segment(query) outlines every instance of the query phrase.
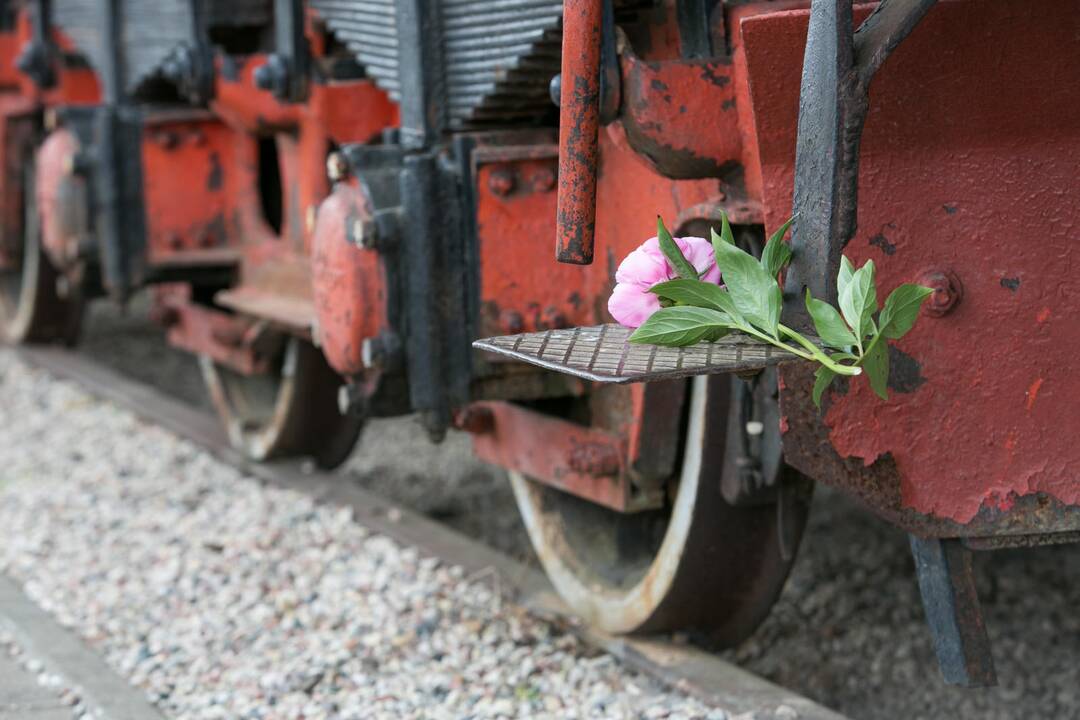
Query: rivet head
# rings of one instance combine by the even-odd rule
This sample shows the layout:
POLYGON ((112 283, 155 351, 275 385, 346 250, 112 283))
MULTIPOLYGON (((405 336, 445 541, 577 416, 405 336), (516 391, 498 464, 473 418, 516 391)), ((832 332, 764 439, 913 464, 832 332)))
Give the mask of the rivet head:
POLYGON ((950 270, 932 270, 922 274, 919 280, 920 284, 930 288, 934 291, 923 306, 926 314, 933 317, 941 317, 951 312, 962 299, 963 295, 963 287, 958 276, 950 270))
POLYGON ((489 178, 488 186, 492 193, 498 196, 505 196, 511 193, 514 189, 516 182, 513 171, 509 168, 504 167, 493 170, 489 178))
POLYGON ((377 227, 372 219, 354 218, 349 227, 349 239, 355 246, 365 249, 374 249, 377 243, 377 227))
POLYGON ((326 162, 327 168, 327 174, 330 181, 337 182, 345 179, 348 175, 348 165, 344 158, 340 153, 334 152, 329 155, 326 162))

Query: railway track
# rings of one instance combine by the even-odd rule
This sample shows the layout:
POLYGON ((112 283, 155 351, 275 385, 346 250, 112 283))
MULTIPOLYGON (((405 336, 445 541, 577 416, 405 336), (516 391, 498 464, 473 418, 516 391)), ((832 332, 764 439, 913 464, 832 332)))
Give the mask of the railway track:
POLYGON ((116 404, 192 442, 224 462, 272 486, 304 492, 318 502, 351 508, 358 524, 462 568, 469 576, 489 579, 502 596, 526 610, 574 633, 585 643, 613 655, 626 664, 700 700, 727 710, 733 717, 760 720, 801 718, 807 720, 841 720, 844 716, 759 677, 709 653, 666 638, 615 637, 595 631, 575 621, 543 574, 424 516, 346 482, 338 475, 311 469, 310 464, 295 460, 260 463, 250 462, 230 446, 215 417, 163 394, 154 388, 121 375, 84 356, 55 347, 21 347, 16 352, 24 361, 57 377, 74 382, 93 395, 116 404))

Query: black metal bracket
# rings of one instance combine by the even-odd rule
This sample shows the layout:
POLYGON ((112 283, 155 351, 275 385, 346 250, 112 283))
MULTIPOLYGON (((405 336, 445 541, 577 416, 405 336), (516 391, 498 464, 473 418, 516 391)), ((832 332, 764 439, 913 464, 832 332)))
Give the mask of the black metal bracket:
POLYGON ((713 53, 710 23, 710 16, 717 3, 713 0, 678 0, 675 7, 677 24, 679 29, 681 56, 687 59, 702 59, 711 57, 713 53))
POLYGON ((54 87, 56 82, 56 75, 53 62, 56 55, 51 36, 52 25, 51 20, 51 0, 37 0, 29 4, 29 14, 32 32, 32 37, 29 43, 23 47, 16 60, 16 66, 18 70, 32 79, 37 86, 43 89, 54 87))
POLYGON ((202 105, 212 99, 214 91, 214 81, 213 50, 208 36, 206 3, 210 0, 191 0, 190 6, 192 14, 191 41, 175 49, 162 65, 162 75, 175 85, 180 95, 194 105, 202 105))
POLYGON ((606 125, 617 120, 621 101, 621 71, 618 59, 617 39, 613 4, 612 0, 604 0, 602 12, 601 27, 600 76, 599 86, 600 108, 600 123, 606 125))
POLYGON ((275 52, 268 57, 266 63, 255 70, 254 79, 259 88, 269 91, 281 102, 300 103, 307 99, 309 82, 310 57, 305 34, 304 9, 302 0, 274 0, 275 52))
POLYGON ((925 613, 932 634, 942 676, 947 683, 969 687, 996 686, 996 677, 990 645, 976 591, 970 552, 959 539, 925 539, 910 535, 910 542, 925 613))
POLYGON ((844 248, 855 234, 857 215, 857 191, 861 138, 869 102, 868 89, 874 74, 934 4, 936 0, 884 0, 854 33, 851 0, 812 0, 800 95, 794 198, 795 219, 792 230, 793 259, 785 284, 785 312, 790 324, 809 330, 809 321, 802 301, 807 286, 815 296, 836 302, 836 277, 844 248))
POLYGON ((400 88, 401 144, 409 150, 429 147, 439 139, 447 123, 444 66, 442 55, 439 8, 433 0, 399 0, 396 4, 396 26, 398 41, 398 61, 400 88))

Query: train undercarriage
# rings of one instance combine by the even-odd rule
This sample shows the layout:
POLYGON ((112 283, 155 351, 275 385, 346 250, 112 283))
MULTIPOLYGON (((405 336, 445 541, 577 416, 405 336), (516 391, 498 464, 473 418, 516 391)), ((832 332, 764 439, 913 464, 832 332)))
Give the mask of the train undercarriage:
POLYGON ((1038 47, 1076 48, 1074 0, 1021 7, 1003 0, 861 4, 840 1, 543 0, 240 0, 214 3, 203 0, 0 2, 0 334, 6 342, 75 342, 84 305, 99 296, 121 303, 148 286, 169 343, 199 356, 209 393, 233 444, 255 460, 303 454, 330 468, 345 460, 368 418, 415 413, 435 441, 453 427, 471 434, 478 457, 507 469, 531 540, 555 586, 580 616, 610 633, 686 630, 725 647, 745 639, 768 614, 796 557, 815 481, 837 485, 910 534, 946 679, 968 685, 993 683, 993 668, 970 576, 970 550, 1069 539, 1080 527, 1071 445, 1042 437, 1050 417, 1071 417, 1068 364, 1076 337, 1057 310, 1070 294, 1067 275, 1080 126, 1061 109, 1076 108, 1077 67, 1038 47), (893 350, 889 403, 875 403, 861 387, 831 394, 821 415, 812 406, 804 367, 629 385, 601 385, 474 350, 473 340, 605 324, 615 267, 664 217, 677 235, 702 235, 726 213, 743 248, 755 250, 795 207, 791 284, 828 297, 840 252, 881 261, 889 281, 920 280, 935 287, 927 329, 893 350), (973 361, 965 323, 994 324, 1003 341, 973 361), (1015 98, 1004 104, 992 93, 1004 68, 1015 98), (1008 349, 1039 345, 1035 360, 1008 349))

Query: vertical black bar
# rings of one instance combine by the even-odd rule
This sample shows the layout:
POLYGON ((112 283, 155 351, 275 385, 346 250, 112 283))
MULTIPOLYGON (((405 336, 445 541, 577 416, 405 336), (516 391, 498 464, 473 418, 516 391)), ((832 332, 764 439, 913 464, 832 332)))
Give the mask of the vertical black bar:
POLYGON ((927 622, 932 634, 942 676, 947 683, 969 687, 996 686, 996 677, 991 650, 976 592, 971 560, 971 552, 957 539, 925 539, 910 535, 910 542, 927 622))
MULTIPOLYGON (((38 0, 34 2, 28 2, 27 7, 31 29, 31 39, 21 50, 14 63, 18 70, 29 77, 41 88, 50 88, 55 85, 56 79, 53 63, 55 54, 51 34, 51 4, 49 0, 38 0)), ((8 31, 13 30, 17 12, 6 3, 0 1, 0 24, 8 31)))
POLYGON ((128 103, 125 85, 126 70, 123 49, 123 7, 125 0, 103 0, 99 17, 102 49, 98 74, 102 89, 102 105, 96 108, 93 135, 94 170, 92 178, 96 234, 102 265, 103 282, 110 295, 123 301, 143 279, 145 232, 144 208, 141 183, 141 146, 142 124, 140 113, 128 103))
POLYGON ((285 80, 286 86, 282 99, 292 102, 302 102, 307 96, 307 86, 309 71, 309 61, 304 26, 304 14, 303 5, 300 0, 275 0, 274 9, 275 44, 277 54, 285 60, 286 66, 285 80))
POLYGON ((680 38, 680 49, 682 57, 689 59, 699 59, 712 57, 711 35, 709 18, 711 7, 716 4, 707 0, 679 0, 676 5, 676 16, 680 38))
POLYGON ((861 137, 868 107, 867 89, 875 72, 934 4, 934 0, 883 0, 857 33, 853 31, 851 0, 812 0, 800 95, 793 210, 796 215, 792 230, 793 260, 785 283, 788 323, 807 330, 810 323, 802 301, 805 287, 820 298, 836 303, 836 279, 843 250, 855 233, 857 221, 857 195, 861 137))
POLYGON ((793 206, 796 216, 792 232, 793 261, 784 286, 790 298, 787 309, 793 323, 805 327, 809 324, 801 301, 806 287, 817 297, 836 302, 836 280, 842 248, 854 231, 858 164, 856 135, 854 157, 845 151, 851 147, 850 131, 854 122, 861 130, 861 120, 849 116, 849 88, 854 58, 851 1, 847 0, 812 0, 800 95, 793 206))
POLYGON ((440 239, 443 231, 438 213, 436 200, 439 196, 436 159, 430 155, 406 156, 400 178, 404 217, 409 224, 403 235, 403 257, 408 259, 408 268, 402 271, 406 316, 406 357, 412 408, 420 413, 429 430, 436 434, 438 426, 449 423, 449 408, 443 391, 445 382, 441 353, 445 328, 440 320, 441 289, 438 274, 442 259, 440 239))
POLYGON ((411 149, 428 147, 438 139, 446 125, 446 113, 440 26, 437 3, 433 0, 397 0, 398 65, 400 88, 401 141, 404 147, 411 149))

